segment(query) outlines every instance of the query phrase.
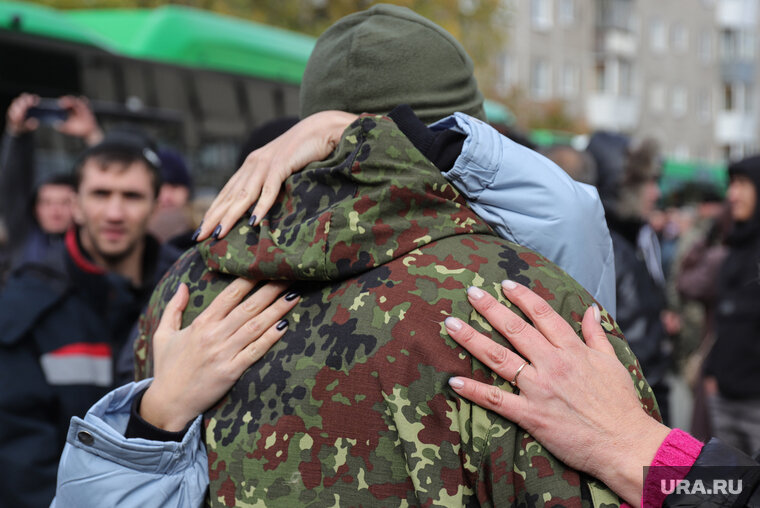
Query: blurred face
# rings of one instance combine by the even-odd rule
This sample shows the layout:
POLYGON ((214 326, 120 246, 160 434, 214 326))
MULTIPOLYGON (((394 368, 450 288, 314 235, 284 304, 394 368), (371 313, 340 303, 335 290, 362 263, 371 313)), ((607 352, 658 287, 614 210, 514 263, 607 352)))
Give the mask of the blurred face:
POLYGON ((136 252, 136 248, 143 243, 147 223, 155 204, 151 173, 144 162, 136 162, 126 167, 116 164, 104 169, 93 161, 87 161, 82 169, 82 176, 77 196, 75 211, 75 219, 81 228, 81 240, 84 248, 98 261, 117 262, 136 252))
POLYGON ((185 206, 189 198, 189 188, 183 185, 164 183, 160 189, 158 200, 158 204, 159 208, 177 208, 185 206))
POLYGON ((737 175, 731 179, 728 189, 727 196, 733 220, 737 222, 741 222, 749 220, 753 215, 755 209, 757 197, 757 191, 752 181, 745 176, 737 175))
POLYGON ((73 216, 73 208, 75 197, 75 192, 71 187, 66 185, 47 184, 40 187, 35 205, 35 216, 39 225, 43 232, 51 234, 59 234, 63 233, 68 229, 72 222, 73 216))
POLYGON ((655 210, 656 204, 661 195, 658 183, 656 179, 651 179, 645 183, 640 196, 641 210, 641 217, 648 217, 655 210))

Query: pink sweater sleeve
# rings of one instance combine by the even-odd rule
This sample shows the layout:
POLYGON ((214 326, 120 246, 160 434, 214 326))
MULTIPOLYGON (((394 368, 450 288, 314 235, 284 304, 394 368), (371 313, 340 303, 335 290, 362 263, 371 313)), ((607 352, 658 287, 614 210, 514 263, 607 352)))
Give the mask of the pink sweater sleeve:
MULTIPOLYGON (((645 480, 642 499, 642 508, 661 507, 666 495, 660 487, 661 480, 682 480, 685 476, 685 467, 691 467, 696 460, 704 444, 680 429, 673 429, 659 447, 651 464, 655 468, 650 470, 645 480)), ((621 507, 632 508, 624 503, 621 507)))

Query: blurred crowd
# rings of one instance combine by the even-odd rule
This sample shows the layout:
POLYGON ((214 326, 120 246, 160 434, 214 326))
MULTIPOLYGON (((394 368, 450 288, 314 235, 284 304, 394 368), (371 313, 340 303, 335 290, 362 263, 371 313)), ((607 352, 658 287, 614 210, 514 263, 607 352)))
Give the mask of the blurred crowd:
MULTIPOLYGON (((9 471, 25 463, 50 469, 53 479, 71 416, 80 416, 109 391, 134 379, 134 342, 139 339, 138 320, 165 271, 198 239, 202 218, 212 199, 196 199, 191 168, 179 148, 166 145, 130 124, 103 131, 84 97, 66 96, 49 100, 22 92, 8 108, 0 155, 0 322, 0 385, 0 470, 9 471), (71 171, 61 174, 48 172, 35 156, 35 133, 48 128, 81 141, 81 151, 71 171), (24 381, 31 370, 41 371, 36 386, 24 381), (50 407, 29 406, 42 398, 50 407)), ((760 451, 760 208, 756 205, 760 184, 760 155, 730 162, 728 190, 695 183, 677 196, 661 196, 659 184, 663 162, 657 139, 634 139, 619 133, 595 132, 583 149, 564 145, 536 149, 577 181, 597 188, 612 244, 615 286, 613 304, 604 308, 619 326, 654 393, 665 425, 679 425, 703 442, 715 437, 748 454, 760 451)), ((282 118, 259 127, 241 147, 239 163, 298 123, 296 118, 282 118)), ((9 473, 0 483, 0 500, 8 487, 34 493, 36 479, 9 473)), ((507 132, 514 140, 536 150, 518 132, 507 132)), ((211 235, 219 237, 221 225, 211 235)))

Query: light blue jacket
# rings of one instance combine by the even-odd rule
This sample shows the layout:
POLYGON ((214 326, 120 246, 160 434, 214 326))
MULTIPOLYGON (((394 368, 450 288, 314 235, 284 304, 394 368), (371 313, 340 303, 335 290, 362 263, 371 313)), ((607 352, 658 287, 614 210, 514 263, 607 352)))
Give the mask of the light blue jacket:
POLYGON ((601 202, 595 187, 574 181, 557 165, 542 155, 510 140, 485 123, 461 113, 456 113, 430 126, 436 130, 451 129, 467 135, 462 152, 452 169, 443 175, 465 195, 471 208, 502 237, 540 253, 563 269, 578 282, 614 317, 616 299, 613 249, 601 202))
MULTIPOLYGON (((490 126, 466 115, 458 113, 432 125, 436 129, 454 129, 467 135, 462 152, 452 169, 443 175, 464 193, 473 209, 503 237, 533 249, 555 262, 578 281, 611 313, 614 308, 615 289, 612 246, 599 198, 594 188, 574 181, 563 171, 544 157, 502 136, 490 126)), ((59 467, 56 498, 52 506, 56 508, 100 506, 179 507, 198 507, 204 502, 208 479, 206 450, 200 439, 201 416, 195 420, 181 443, 124 438, 133 399, 151 380, 143 380, 114 390, 93 406, 83 419, 73 418, 59 467)))
POLYGON ((110 392, 90 409, 84 419, 72 417, 65 447, 59 464, 56 496, 50 508, 127 507, 147 508, 182 507, 199 507, 203 503, 208 483, 208 465, 205 447, 200 438, 202 417, 198 415, 181 442, 159 442, 142 439, 126 439, 124 435, 130 415, 132 402, 137 394, 149 385, 152 379, 131 383, 110 392))

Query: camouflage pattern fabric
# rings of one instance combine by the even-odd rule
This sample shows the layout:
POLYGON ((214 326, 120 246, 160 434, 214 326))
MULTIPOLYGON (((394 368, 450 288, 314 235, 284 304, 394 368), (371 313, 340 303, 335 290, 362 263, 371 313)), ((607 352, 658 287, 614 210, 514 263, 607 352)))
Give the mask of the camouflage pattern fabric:
MULTIPOLYGON (((254 230, 241 221, 222 241, 209 240, 184 254, 152 297, 136 348, 138 379, 151 375, 151 337, 166 303, 180 281, 188 284, 192 295, 183 319, 186 326, 235 276, 291 280, 304 297, 289 317, 291 324, 286 334, 263 359, 249 369, 226 396, 205 415, 205 439, 209 457, 209 506, 619 506, 620 500, 602 484, 564 465, 517 425, 458 397, 446 382, 451 375, 467 376, 511 390, 511 386, 449 339, 441 322, 450 314, 464 319, 488 334, 492 329, 467 303, 465 288, 475 284, 504 301, 499 284, 505 277, 527 285, 543 296, 580 333, 580 319, 593 299, 583 288, 543 256, 499 238, 468 208, 462 196, 386 117, 363 116, 347 129, 335 154, 289 178, 267 220, 254 230)), ((603 311, 603 323, 621 361, 629 368, 644 407, 656 417, 656 403, 635 359, 609 315, 603 311)), ((505 343, 497 332, 493 340, 505 343)))

